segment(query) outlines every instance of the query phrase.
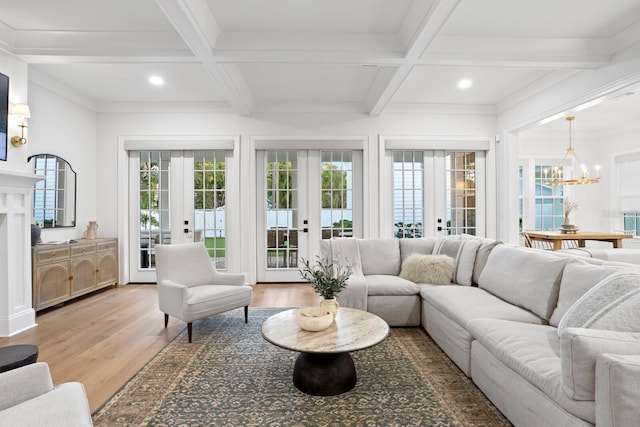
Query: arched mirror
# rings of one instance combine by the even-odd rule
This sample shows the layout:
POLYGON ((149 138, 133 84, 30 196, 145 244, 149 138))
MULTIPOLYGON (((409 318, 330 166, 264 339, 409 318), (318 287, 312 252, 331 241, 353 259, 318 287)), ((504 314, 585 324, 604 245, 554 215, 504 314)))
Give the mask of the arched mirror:
POLYGON ((37 154, 27 158, 33 167, 34 174, 44 176, 44 179, 35 184, 33 199, 33 217, 36 224, 43 228, 72 227, 76 225, 76 174, 69 163, 61 157, 49 154, 37 154))

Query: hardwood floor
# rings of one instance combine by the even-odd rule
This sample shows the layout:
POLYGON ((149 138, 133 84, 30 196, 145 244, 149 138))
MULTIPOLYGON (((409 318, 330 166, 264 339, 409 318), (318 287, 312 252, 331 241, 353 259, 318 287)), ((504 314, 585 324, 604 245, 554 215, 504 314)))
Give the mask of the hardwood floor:
MULTIPOLYGON (((12 337, 0 339, 0 346, 15 344, 33 344, 39 347, 39 360, 49 363, 54 384, 72 381, 84 383, 92 412, 101 406, 141 368, 185 328, 187 324, 171 317, 168 328, 164 329, 163 314, 159 311, 155 285, 128 285, 99 291, 56 307, 38 312, 36 318, 37 326, 12 337)), ((317 305, 320 299, 308 284, 253 284, 254 292, 251 307, 295 307, 317 305)), ((194 328, 194 340, 197 340, 197 322, 194 328)))

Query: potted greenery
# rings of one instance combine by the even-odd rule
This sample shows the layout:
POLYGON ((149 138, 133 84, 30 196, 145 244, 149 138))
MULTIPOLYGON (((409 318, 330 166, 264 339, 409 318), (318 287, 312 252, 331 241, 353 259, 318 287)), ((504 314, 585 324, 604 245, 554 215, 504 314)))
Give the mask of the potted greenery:
POLYGON ((324 298, 319 305, 330 310, 335 318, 337 313, 338 305, 336 297, 346 286, 346 282, 353 272, 349 265, 341 265, 336 261, 331 261, 326 258, 317 257, 316 263, 311 264, 309 260, 302 259, 302 267, 299 271, 303 279, 312 284, 314 291, 324 298))

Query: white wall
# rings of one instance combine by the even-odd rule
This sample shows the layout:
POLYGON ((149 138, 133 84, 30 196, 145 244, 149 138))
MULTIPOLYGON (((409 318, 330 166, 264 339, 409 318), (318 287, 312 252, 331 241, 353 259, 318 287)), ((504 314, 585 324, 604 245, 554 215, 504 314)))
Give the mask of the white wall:
MULTIPOLYGON (((0 73, 4 74, 8 76, 10 85, 9 96, 10 110, 11 104, 22 103, 28 103, 27 64, 23 62, 0 55, 0 73)), ((20 135, 20 129, 18 125, 20 123, 20 119, 9 114, 8 121, 7 161, 0 161, 0 171, 7 171, 28 172, 28 168, 26 164, 27 155, 27 151, 24 146, 20 147, 15 147, 11 144, 10 140, 12 136, 20 135)), ((27 139, 29 130, 27 128, 26 133, 27 139)))
MULTIPOLYGON (((96 191, 96 162, 96 136, 97 122, 96 113, 87 108, 36 83, 29 82, 29 99, 32 118, 29 123, 29 139, 26 148, 29 156, 42 153, 51 154, 64 158, 71 166, 76 173, 77 182, 76 189, 76 227, 53 229, 42 229, 42 241, 79 238, 84 236, 88 222, 97 218, 96 209, 96 199, 100 196, 96 191)), ((103 236, 100 226, 98 236, 103 236)))

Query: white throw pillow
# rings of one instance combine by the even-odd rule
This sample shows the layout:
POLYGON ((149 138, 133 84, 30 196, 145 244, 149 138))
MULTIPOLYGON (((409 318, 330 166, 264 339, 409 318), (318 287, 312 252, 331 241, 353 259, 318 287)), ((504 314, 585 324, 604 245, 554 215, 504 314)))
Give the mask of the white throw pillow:
POLYGON ((572 305, 562 318, 558 326, 558 336, 561 336, 564 329, 569 327, 598 329, 628 332, 640 332, 640 272, 632 271, 619 271, 605 278, 589 290, 572 305))
POLYGON ((400 277, 411 281, 415 283, 423 283, 440 285, 441 284, 448 284, 452 282, 454 270, 454 259, 446 255, 433 255, 411 254, 403 261, 401 269, 400 277))
POLYGON ((446 255, 454 258, 454 268, 453 282, 465 286, 471 286, 476 256, 478 250, 482 242, 475 240, 462 240, 456 236, 439 238, 434 247, 433 255, 446 255))

